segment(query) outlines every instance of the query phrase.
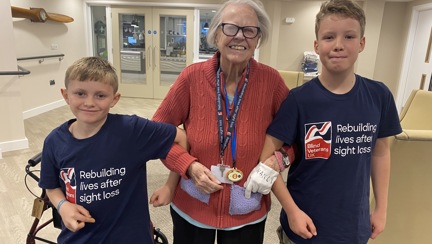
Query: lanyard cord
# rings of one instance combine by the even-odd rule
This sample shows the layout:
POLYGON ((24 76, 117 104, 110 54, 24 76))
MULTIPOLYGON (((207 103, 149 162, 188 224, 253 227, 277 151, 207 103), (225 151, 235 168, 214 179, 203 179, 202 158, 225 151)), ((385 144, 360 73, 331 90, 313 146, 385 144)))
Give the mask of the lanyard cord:
MULTIPOLYGON (((220 76, 221 70, 219 66, 216 77, 216 102, 217 112, 218 126, 218 130, 220 145, 220 155, 223 165, 223 160, 224 152, 232 136, 233 140, 231 144, 232 150, 233 164, 233 168, 236 168, 236 159, 235 161, 236 153, 236 137, 235 124, 240 106, 248 83, 250 67, 248 62, 246 74, 246 77, 239 94, 236 91, 234 98, 234 110, 231 117, 229 111, 229 104, 228 100, 225 104, 225 106, 228 118, 228 126, 227 130, 226 137, 224 137, 224 128, 223 121, 222 104, 221 83, 220 76)), ((226 91, 226 83, 225 85, 225 93, 226 91)))

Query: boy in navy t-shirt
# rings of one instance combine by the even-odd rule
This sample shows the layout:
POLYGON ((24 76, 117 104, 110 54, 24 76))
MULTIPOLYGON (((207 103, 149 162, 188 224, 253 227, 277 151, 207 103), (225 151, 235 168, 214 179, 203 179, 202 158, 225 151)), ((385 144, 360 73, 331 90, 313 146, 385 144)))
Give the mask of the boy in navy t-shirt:
POLYGON ((390 170, 390 152, 388 138, 401 132, 398 115, 392 94, 383 83, 362 77, 354 73, 354 66, 359 53, 363 51, 365 44, 365 18, 363 10, 354 2, 347 0, 332 0, 322 4, 320 11, 316 17, 316 39, 314 43, 315 52, 319 54, 323 72, 317 77, 297 88, 292 89, 268 129, 265 144, 261 158, 265 159, 285 143, 289 145, 297 144, 299 152, 289 171, 286 187, 280 177, 273 185, 273 191, 282 204, 280 237, 281 243, 348 244, 366 244, 370 238, 375 239, 384 229, 386 221, 387 200, 390 170), (370 181, 371 177, 376 206, 371 213, 369 207, 370 181))
POLYGON ((114 107, 120 98, 118 91, 118 79, 114 69, 107 61, 96 57, 87 57, 77 61, 66 70, 65 88, 60 91, 75 117, 52 131, 45 140, 42 154, 41 173, 39 186, 45 189, 48 197, 62 217, 62 230, 58 238, 58 243, 153 243, 148 206, 146 170, 146 161, 165 157, 175 141, 186 148, 186 136, 183 131, 171 125, 152 121, 133 115, 122 115, 109 113, 110 108, 114 107))

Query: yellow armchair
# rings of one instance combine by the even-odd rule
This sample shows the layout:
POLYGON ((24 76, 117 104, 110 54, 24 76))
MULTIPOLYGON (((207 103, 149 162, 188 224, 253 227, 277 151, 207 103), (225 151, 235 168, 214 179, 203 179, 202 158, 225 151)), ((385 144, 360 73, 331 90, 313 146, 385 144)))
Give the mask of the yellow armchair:
POLYGON ((283 79, 284 79, 285 83, 289 89, 290 89, 294 88, 303 84, 304 74, 303 72, 292 71, 278 70, 283 79))
POLYGON ((432 224, 432 159, 431 155, 432 147, 432 92, 421 90, 415 90, 411 94, 407 102, 400 115, 401 123, 403 129, 402 133, 391 138, 391 169, 388 204, 387 221, 386 229, 378 238, 370 243, 377 244, 400 243, 414 243, 422 244, 431 242, 430 231, 432 224))
POLYGON ((432 130, 432 92, 424 90, 413 90, 404 107, 400 115, 401 123, 403 130, 407 129, 409 130, 413 129, 418 130, 432 130))

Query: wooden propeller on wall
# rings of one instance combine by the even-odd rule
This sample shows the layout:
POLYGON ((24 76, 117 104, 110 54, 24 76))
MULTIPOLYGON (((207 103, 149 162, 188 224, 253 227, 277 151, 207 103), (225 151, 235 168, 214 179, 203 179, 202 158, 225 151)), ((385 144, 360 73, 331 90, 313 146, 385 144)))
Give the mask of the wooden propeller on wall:
POLYGON ((48 13, 42 8, 32 8, 28 9, 11 6, 12 16, 12 17, 19 18, 24 18, 29 19, 33 22, 44 22, 47 20, 64 23, 68 23, 74 21, 74 19, 73 18, 66 15, 54 13, 48 13))

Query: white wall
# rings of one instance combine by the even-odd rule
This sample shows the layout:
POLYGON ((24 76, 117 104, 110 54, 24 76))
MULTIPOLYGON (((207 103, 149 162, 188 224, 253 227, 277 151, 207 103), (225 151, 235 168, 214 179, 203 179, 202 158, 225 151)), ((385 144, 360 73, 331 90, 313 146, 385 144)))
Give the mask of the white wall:
POLYGON ((28 142, 25 136, 24 119, 65 104, 60 95, 60 89, 63 85, 64 74, 67 67, 75 60, 87 54, 84 14, 84 9, 82 0, 66 1, 48 0, 42 1, 12 0, 0 2, 0 35, 2 39, 0 47, 1 53, 0 70, 5 71, 17 70, 17 64, 30 71, 30 75, 22 76, 0 76, 0 112, 1 116, 0 123, 0 159, 3 152, 27 148, 28 142), (75 18, 74 22, 66 24, 49 21, 42 23, 36 23, 26 19, 12 18, 10 5, 23 8, 36 7, 44 8, 48 12, 64 14, 75 18), (60 61, 56 59, 46 59, 41 63, 37 60, 17 61, 17 58, 35 56, 52 55, 54 54, 65 54, 64 59, 60 61), (54 80, 56 84, 50 87, 50 80, 54 80), (52 46, 57 46, 57 50, 53 50, 52 46))
POLYGON ((32 22, 27 19, 13 18, 13 30, 14 44, 11 48, 15 49, 18 57, 40 56, 42 55, 65 54, 64 59, 60 61, 56 58, 45 59, 41 64, 38 60, 18 61, 20 65, 31 71, 31 74, 20 78, 22 85, 22 96, 24 117, 26 118, 56 106, 63 105, 62 99, 60 95, 60 89, 64 83, 64 75, 65 71, 70 64, 77 59, 87 55, 84 15, 84 6, 81 0, 66 1, 48 0, 43 1, 17 0, 11 0, 11 5, 24 8, 33 7, 43 7, 47 12, 64 14, 74 18, 74 21, 70 23, 61 23, 50 21, 43 23, 38 23, 32 22), (56 84, 52 87, 49 80, 54 80, 56 84))
MULTIPOLYGON (((22 57, 46 55, 63 53, 66 57, 61 61, 54 59, 47 59, 39 65, 38 60, 17 62, 23 67, 31 71, 31 74, 23 77, 11 76, 0 77, 0 108, 1 118, 8 118, 0 122, 0 148, 10 145, 25 146, 26 140, 24 133, 23 123, 24 119, 64 104, 59 91, 63 86, 64 72, 71 63, 77 59, 90 54, 88 43, 89 29, 86 25, 86 10, 85 3, 89 2, 105 5, 109 3, 119 4, 119 1, 105 0, 70 0, 66 1, 50 0, 10 0, 10 4, 6 1, 1 1, 0 20, 0 33, 2 37, 0 70, 16 69, 16 57, 22 57), (33 23, 25 19, 12 18, 9 10, 11 5, 24 8, 33 7, 43 7, 48 12, 65 14, 75 18, 74 22, 65 24, 52 22, 40 23, 33 23), (55 86, 49 86, 50 80, 55 80, 55 86), (53 51, 52 44, 59 48, 53 51)), ((357 68, 361 72, 370 77, 385 82, 395 95, 398 85, 404 47, 408 31, 406 22, 413 6, 432 2, 432 0, 417 0, 409 3, 405 2, 386 2, 384 6, 374 0, 360 1, 365 7, 367 16, 366 36, 367 40, 365 52, 361 54, 357 68), (378 11, 374 8, 374 4, 379 7, 378 11)), ((272 19, 273 28, 269 42, 260 49, 259 60, 278 69, 299 70, 304 51, 313 50, 315 16, 322 1, 287 0, 264 0, 266 9, 272 19), (293 17, 297 20, 291 25, 284 23, 286 17, 293 17)), ((189 5, 220 4, 221 0, 173 0, 161 2, 145 0, 133 0, 121 3, 135 5, 156 3, 167 5, 178 6, 185 3, 189 5)))
MULTIPOLYGON (((399 73, 403 51, 407 25, 405 23, 405 17, 409 11, 408 2, 394 2, 374 1, 359 1, 359 4, 363 6, 366 16, 366 45, 365 49, 359 56, 356 66, 356 72, 367 77, 382 81, 387 85, 394 94, 396 94, 399 80, 399 73)), ((323 1, 300 1, 266 1, 266 7, 272 19, 273 29, 270 44, 261 48, 260 57, 260 61, 267 63, 278 69, 300 71, 304 51, 313 51, 313 43, 315 39, 315 15, 319 10, 320 6, 323 1), (287 17, 295 18, 295 22, 291 24, 284 23, 287 17)))
MULTIPOLYGON (((25 138, 22 113, 21 82, 17 76, 7 75, 3 76, 0 76, 0 144, 0 160, 2 157, 2 152, 24 148, 28 146, 27 138, 25 138)), ((0 47, 1 58, 0 59, 0 71, 17 71, 16 53, 14 47, 14 40, 13 35, 11 35, 13 29, 11 21, 10 22, 11 16, 10 5, 8 1, 0 1, 0 33, 2 41, 0 47)))

